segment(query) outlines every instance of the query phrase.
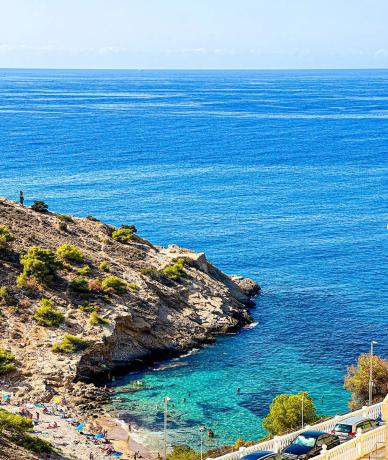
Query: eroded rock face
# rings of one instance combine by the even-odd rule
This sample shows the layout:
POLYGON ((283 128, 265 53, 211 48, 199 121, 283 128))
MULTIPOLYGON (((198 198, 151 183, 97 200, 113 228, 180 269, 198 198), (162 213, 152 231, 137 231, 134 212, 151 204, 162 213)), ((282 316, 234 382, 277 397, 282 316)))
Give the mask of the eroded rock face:
POLYGON ((58 225, 58 216, 52 213, 40 214, 7 200, 0 200, 0 225, 8 226, 15 238, 6 257, 0 258, 0 286, 7 286, 12 298, 12 305, 2 305, 1 310, 7 321, 0 321, 0 346, 12 352, 16 358, 17 371, 6 375, 3 388, 10 388, 21 400, 27 396, 33 401, 49 400, 54 394, 71 395, 76 381, 92 382, 112 376, 116 372, 143 366, 150 361, 181 353, 212 340, 219 334, 238 329, 251 321, 249 309, 253 304, 251 298, 261 290, 256 282, 238 277, 229 277, 208 261, 204 253, 197 253, 175 246, 160 248, 137 236, 125 243, 121 243, 111 238, 113 227, 89 219, 71 218, 66 221, 66 231, 58 225), (77 246, 84 255, 84 264, 90 265, 90 273, 84 275, 90 282, 114 275, 132 284, 123 294, 103 293, 97 290, 86 294, 74 294, 69 289, 69 282, 78 276, 79 264, 66 264, 59 269, 53 281, 30 290, 16 288, 16 279, 22 270, 18 258, 32 245, 54 250, 65 243, 77 246), (32 317, 41 297, 53 299, 56 308, 63 313, 65 320, 57 329, 40 326, 32 317), (83 352, 59 354, 51 351, 52 345, 63 339, 64 334, 76 335, 87 341, 89 345, 83 352), (170 279, 161 271, 179 258, 184 258, 184 275, 178 279, 170 279), (86 300, 96 306, 99 314, 109 322, 103 325, 90 324, 89 314, 80 307, 86 300), (99 269, 101 262, 107 262, 109 273, 99 269))
POLYGON ((256 282, 253 280, 249 278, 244 278, 240 276, 234 275, 232 275, 231 278, 234 282, 241 290, 247 297, 252 298, 256 296, 260 293, 261 289, 260 285, 256 282))

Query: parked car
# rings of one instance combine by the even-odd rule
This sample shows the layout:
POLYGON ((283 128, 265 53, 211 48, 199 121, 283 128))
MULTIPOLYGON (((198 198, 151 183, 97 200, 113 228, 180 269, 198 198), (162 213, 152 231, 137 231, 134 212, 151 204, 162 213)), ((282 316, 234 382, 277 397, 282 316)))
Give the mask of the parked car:
POLYGON ((294 459, 303 460, 308 459, 317 455, 320 453, 324 444, 330 449, 339 445, 340 441, 339 437, 333 434, 317 431, 306 431, 298 435, 288 447, 283 450, 283 458, 288 459, 294 459))
POLYGON ((256 451, 258 452, 253 452, 242 457, 241 458, 240 460, 269 460, 282 460, 282 455, 280 454, 275 453, 271 451, 256 451))
POLYGON ((354 416, 341 421, 342 422, 337 423, 331 433, 337 435, 342 441, 351 439, 351 438, 355 437, 359 428, 363 432, 369 431, 379 426, 379 421, 359 416, 354 416))

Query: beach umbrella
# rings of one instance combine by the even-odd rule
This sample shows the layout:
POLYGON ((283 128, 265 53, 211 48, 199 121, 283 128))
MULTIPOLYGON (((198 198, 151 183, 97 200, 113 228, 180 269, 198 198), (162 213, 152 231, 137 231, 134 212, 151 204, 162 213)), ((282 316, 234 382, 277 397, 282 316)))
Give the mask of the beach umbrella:
POLYGON ((85 427, 87 425, 80 423, 82 424, 79 424, 76 428, 77 431, 79 431, 85 427))
POLYGON ((97 439, 103 439, 105 437, 104 434, 96 434, 95 437, 97 439))
POLYGON ((119 452, 114 452, 112 455, 112 457, 121 457, 123 454, 119 452))
POLYGON ((3 398, 5 399, 9 399, 13 396, 11 395, 10 395, 6 394, 8 395, 3 395, 3 398))
POLYGON ((56 404, 60 404, 61 402, 61 397, 59 396, 54 396, 52 399, 52 401, 56 404))

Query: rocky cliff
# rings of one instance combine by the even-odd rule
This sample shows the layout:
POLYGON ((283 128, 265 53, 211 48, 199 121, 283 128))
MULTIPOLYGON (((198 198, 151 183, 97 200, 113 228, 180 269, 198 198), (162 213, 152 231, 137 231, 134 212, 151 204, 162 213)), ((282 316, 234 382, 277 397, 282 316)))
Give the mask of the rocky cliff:
POLYGON ((176 246, 158 247, 139 237, 132 226, 124 227, 121 233, 114 227, 100 222, 93 218, 76 218, 48 212, 38 212, 5 199, 0 199, 0 229, 11 234, 0 245, 0 296, 0 348, 14 355, 14 369, 0 375, 0 387, 14 392, 17 397, 32 400, 50 399, 53 394, 71 394, 74 388, 80 388, 74 382, 97 382, 134 366, 143 366, 152 360, 180 353, 214 339, 219 334, 235 330, 250 322, 249 308, 254 306, 250 298, 259 292, 258 284, 239 277, 229 277, 210 263, 205 256, 176 246), (59 261, 52 270, 52 276, 39 277, 40 263, 27 261, 23 257, 31 247, 50 249, 59 261), (44 325, 37 314, 43 299, 49 299, 49 307, 63 318, 57 325, 44 325), (66 334, 83 339, 80 347, 76 342, 74 350, 64 348, 55 350, 55 344, 62 343, 66 334), (61 257, 56 250, 63 245, 71 245, 78 249, 77 258, 65 253, 61 257), (103 281, 113 277, 120 286, 103 281))

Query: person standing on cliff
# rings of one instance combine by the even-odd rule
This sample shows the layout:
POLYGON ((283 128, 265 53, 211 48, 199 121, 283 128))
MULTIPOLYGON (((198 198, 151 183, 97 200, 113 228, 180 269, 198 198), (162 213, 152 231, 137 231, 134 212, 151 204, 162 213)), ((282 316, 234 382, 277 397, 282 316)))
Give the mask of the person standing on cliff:
POLYGON ((19 195, 20 201, 20 203, 23 207, 24 205, 24 192, 22 191, 20 191, 19 195))

